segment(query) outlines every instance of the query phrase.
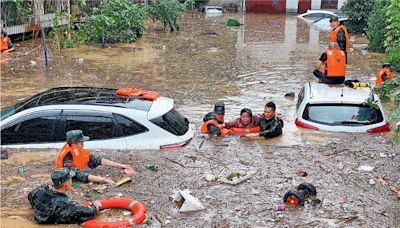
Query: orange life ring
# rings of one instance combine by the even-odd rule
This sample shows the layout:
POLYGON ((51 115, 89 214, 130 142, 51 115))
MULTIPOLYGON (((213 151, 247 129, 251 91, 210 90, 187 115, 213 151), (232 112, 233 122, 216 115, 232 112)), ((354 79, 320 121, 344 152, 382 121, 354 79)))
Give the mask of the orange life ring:
POLYGON ((123 88, 116 90, 116 95, 119 96, 128 98, 129 97, 138 97, 142 99, 151 100, 155 100, 159 98, 161 98, 160 97, 159 93, 153 91, 149 91, 141 90, 134 88, 123 88))
POLYGON ((128 209, 133 213, 132 218, 123 221, 111 222, 104 222, 98 221, 94 219, 89 220, 84 223, 84 228, 110 228, 129 227, 133 227, 136 225, 141 224, 146 221, 147 217, 147 211, 143 204, 133 199, 125 197, 120 198, 112 197, 93 202, 98 205, 100 209, 117 208, 128 209))
MULTIPOLYGON (((218 125, 218 121, 214 120, 211 120, 204 122, 201 128, 201 133, 203 134, 207 134, 208 132, 208 125, 211 124, 218 126, 216 125, 218 125)), ((229 130, 225 128, 220 128, 220 136, 225 136, 229 134, 230 134, 230 130, 229 130)))
POLYGON ((254 126, 256 127, 246 128, 241 128, 237 127, 229 128, 229 130, 232 130, 230 131, 236 134, 256 133, 259 133, 260 131, 260 126, 254 126))

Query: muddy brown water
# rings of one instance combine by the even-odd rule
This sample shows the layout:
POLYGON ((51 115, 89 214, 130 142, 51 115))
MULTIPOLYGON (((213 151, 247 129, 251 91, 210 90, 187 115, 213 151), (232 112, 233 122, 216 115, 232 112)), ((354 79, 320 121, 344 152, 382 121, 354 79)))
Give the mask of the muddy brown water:
MULTIPOLYGON (((399 146, 392 146, 387 135, 375 135, 316 132, 299 129, 294 125, 295 101, 283 98, 286 92, 295 92, 296 96, 304 83, 312 79, 313 66, 327 44, 327 32, 321 31, 290 15, 238 14, 229 14, 222 17, 204 18, 198 15, 193 19, 189 17, 184 20, 179 34, 166 34, 151 26, 146 35, 133 44, 111 45, 105 49, 92 45, 60 51, 50 50, 49 70, 43 69, 44 59, 38 46, 40 42, 25 41, 18 44, 16 52, 8 54, 7 60, 1 63, 1 107, 6 106, 52 87, 69 86, 135 87, 158 91, 163 95, 174 98, 179 111, 193 123, 200 124, 202 116, 212 110, 214 101, 223 100, 226 104, 226 121, 236 118, 243 107, 251 108, 254 113, 261 113, 266 101, 274 101, 285 122, 284 134, 274 139, 246 139, 234 136, 220 139, 203 138, 197 132, 191 144, 184 149, 167 151, 95 151, 105 156, 129 163, 139 171, 134 181, 116 189, 110 187, 100 196, 115 196, 119 193, 136 198, 145 204, 150 214, 151 226, 164 225, 174 227, 222 227, 226 225, 232 227, 313 226, 324 227, 347 226, 390 227, 394 224, 400 224, 398 201, 388 186, 399 186, 399 146), (323 202, 321 207, 289 208, 280 214, 275 211, 275 205, 287 190, 295 188, 300 182, 310 182, 316 185, 319 197, 323 202), (206 207, 205 211, 183 214, 178 212, 168 197, 174 190, 190 188, 206 207), (209 173, 222 176, 238 170, 254 169, 258 170, 255 176, 245 182, 235 186, 205 181, 203 177, 209 173), (245 25, 235 28, 227 28, 226 23, 228 18, 236 18, 245 25), (370 165, 376 167, 371 173, 364 173, 356 168, 361 165, 370 165), (159 171, 155 172, 145 169, 145 165, 155 162, 159 167, 159 171), (301 169, 310 175, 301 178, 295 174, 301 169), (376 184, 368 184, 371 178, 376 184), (154 221, 154 215, 162 221, 154 221)), ((31 189, 50 181, 45 177, 51 172, 57 151, 10 151, 10 158, 1 162, 1 227, 33 227, 32 214, 25 196, 31 189), (23 176, 17 173, 19 167, 25 167, 26 172, 23 176)), ((382 55, 364 52, 354 47, 349 53, 348 78, 353 79, 369 80, 375 74, 382 55)), ((96 185, 82 184, 78 188, 74 188, 69 195, 82 203, 96 199, 93 193, 96 185)), ((108 176, 116 180, 122 177, 117 170, 100 167, 93 173, 108 176)), ((364 37, 353 36, 352 43, 365 43, 364 37)), ((105 220, 114 213, 108 211, 99 216, 105 220)), ((116 211, 113 216, 121 216, 122 211, 116 211)))

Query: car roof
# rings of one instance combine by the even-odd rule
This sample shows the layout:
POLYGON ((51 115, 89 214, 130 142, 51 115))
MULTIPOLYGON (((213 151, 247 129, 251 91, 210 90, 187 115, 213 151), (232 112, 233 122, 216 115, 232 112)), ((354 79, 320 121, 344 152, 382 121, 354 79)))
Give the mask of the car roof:
POLYGON ((117 89, 111 88, 85 87, 57 87, 45 91, 17 104, 11 115, 30 108, 52 105, 87 105, 110 106, 126 108, 150 112, 152 117, 159 116, 172 109, 174 101, 173 99, 165 97, 160 97, 153 101, 134 97, 126 98, 118 96, 115 93, 117 89))
MULTIPOLYGON (((309 87, 309 94, 307 95, 310 101, 315 102, 328 102, 330 103, 335 102, 362 103, 370 97, 372 90, 368 87, 359 87, 355 89, 348 87, 343 84, 328 85, 328 84, 313 82, 306 83, 306 87, 309 87)), ((375 95, 374 98, 378 98, 375 95)))

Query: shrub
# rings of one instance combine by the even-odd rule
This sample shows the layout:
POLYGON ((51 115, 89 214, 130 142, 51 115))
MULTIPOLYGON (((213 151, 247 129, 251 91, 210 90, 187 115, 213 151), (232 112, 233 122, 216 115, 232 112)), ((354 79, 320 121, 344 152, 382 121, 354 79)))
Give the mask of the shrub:
POLYGON ((396 47, 391 49, 387 52, 387 55, 385 59, 385 62, 387 62, 391 64, 391 69, 396 71, 400 72, 400 45, 396 47))
POLYGON ((368 26, 368 20, 373 10, 375 5, 378 0, 347 0, 344 5, 343 8, 345 13, 349 16, 349 20, 347 24, 348 30, 351 32, 360 33, 364 33, 366 30, 368 26))
POLYGON ((165 30, 176 31, 180 30, 179 29, 178 21, 182 18, 187 9, 187 5, 186 4, 182 4, 177 0, 157 0, 154 6, 150 9, 150 13, 153 20, 154 21, 160 21, 163 25, 165 30))
POLYGON ((393 48, 400 46, 400 2, 397 0, 391 0, 391 2, 387 9, 386 18, 387 16, 387 26, 385 46, 387 51, 393 48))
POLYGON ((128 42, 133 42, 144 33, 144 23, 147 16, 147 7, 136 5, 127 0, 114 0, 112 1, 108 1, 93 10, 94 15, 94 19, 82 25, 81 28, 87 37, 87 41, 100 43, 103 35, 103 28, 105 32, 105 38, 107 43, 128 42))
POLYGON ((375 4, 374 9, 369 18, 368 23, 367 35, 369 42, 368 46, 369 50, 376 52, 381 52, 381 53, 385 52, 385 44, 386 22, 386 8, 388 4, 388 0, 380 0, 375 4))

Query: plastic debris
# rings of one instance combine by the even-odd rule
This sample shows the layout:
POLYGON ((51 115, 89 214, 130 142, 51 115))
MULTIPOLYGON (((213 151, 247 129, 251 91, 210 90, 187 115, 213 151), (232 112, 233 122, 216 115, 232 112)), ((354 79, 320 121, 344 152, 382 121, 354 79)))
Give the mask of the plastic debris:
POLYGON ((84 63, 84 59, 78 59, 77 62, 79 64, 83 64, 84 63))
POLYGON ((158 170, 158 166, 155 164, 150 164, 146 166, 146 168, 153 171, 157 171, 158 170))
POLYGON ((126 177, 122 179, 115 184, 115 187, 117 187, 129 182, 130 180, 131 182, 131 178, 130 177, 126 177))
POLYGON ((191 195, 191 191, 189 190, 180 190, 176 192, 175 192, 173 196, 172 195, 172 200, 176 205, 180 213, 181 212, 186 212, 193 211, 204 210, 205 208, 200 201, 200 200, 195 197, 191 195))
POLYGON ((376 168, 371 166, 365 165, 358 167, 358 170, 361 171, 369 172, 375 169, 376 168))
POLYGON ((245 171, 232 172, 226 176, 221 178, 218 178, 221 182, 234 185, 238 184, 246 180, 247 180, 257 172, 254 170, 253 170, 245 172, 245 171))
POLYGON ((24 176, 25 172, 25 168, 23 167, 19 167, 17 171, 19 175, 20 174, 22 176, 24 176))
POLYGON ((370 185, 372 185, 376 184, 376 181, 372 179, 370 179, 369 182, 370 185))
POLYGON ((217 180, 216 179, 216 177, 212 174, 206 174, 204 177, 206 181, 210 181, 209 182, 217 180))
POLYGON ((1 160, 8 159, 9 155, 7 150, 3 149, 1 149, 1 160))

